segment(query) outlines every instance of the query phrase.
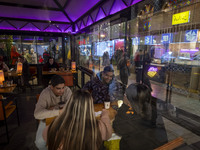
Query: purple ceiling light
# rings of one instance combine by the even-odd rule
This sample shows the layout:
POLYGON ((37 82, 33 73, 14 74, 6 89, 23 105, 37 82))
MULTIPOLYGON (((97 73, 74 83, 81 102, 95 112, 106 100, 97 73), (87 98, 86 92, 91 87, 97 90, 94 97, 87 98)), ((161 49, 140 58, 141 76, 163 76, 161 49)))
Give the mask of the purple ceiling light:
POLYGON ((110 15, 120 11, 126 8, 127 6, 121 1, 123 0, 115 0, 115 1, 110 11, 110 15))
POLYGON ((41 6, 45 7, 49 7, 58 8, 58 7, 54 2, 53 0, 25 0, 27 1, 23 0, 1 0, 1 2, 13 3, 17 4, 26 5, 30 5, 39 6, 43 7, 41 6))
POLYGON ((28 23, 28 24, 21 28, 21 30, 30 31, 40 31, 37 27, 30 23, 28 23))
POLYGON ((133 0, 132 4, 130 5, 133 5, 143 0, 133 0))
POLYGON ((42 10, 38 9, 26 8, 17 7, 5 6, 1 6, 1 17, 18 18, 27 19, 44 20, 54 21, 69 22, 69 21, 63 13, 59 11, 42 10))
POLYGON ((100 8, 96 18, 96 21, 98 21, 104 18, 105 16, 106 18, 106 16, 102 9, 100 8))
POLYGON ((69 0, 67 7, 65 8, 65 12, 68 14, 72 21, 75 21, 84 14, 88 11, 100 1, 101 0, 81 0, 83 1, 77 0, 69 0))
POLYGON ((2 21, 1 23, 0 21, 0 29, 11 30, 16 30, 16 28, 11 25, 7 22, 6 21, 2 21))
POLYGON ((87 26, 91 25, 93 22, 90 16, 88 16, 87 26))
POLYGON ((75 24, 75 33, 82 29, 108 16, 116 13, 143 0, 81 0, 83 1, 77 0, 25 0, 27 1, 21 0, 1 0, 0 11, 0 16, 2 21, 0 23, 0 30, 17 30, 28 31, 51 32, 62 32, 64 33, 74 31, 74 26, 72 29, 72 25, 75 24))

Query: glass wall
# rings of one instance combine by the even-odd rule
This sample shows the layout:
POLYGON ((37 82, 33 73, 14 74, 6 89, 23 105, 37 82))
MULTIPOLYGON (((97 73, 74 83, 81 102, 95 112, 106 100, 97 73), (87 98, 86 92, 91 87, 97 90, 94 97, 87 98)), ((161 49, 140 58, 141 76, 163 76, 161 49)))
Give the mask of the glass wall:
POLYGON ((182 111, 187 112, 193 115, 200 116, 200 105, 199 101, 200 85, 200 52, 199 48, 200 38, 200 19, 199 15, 200 11, 200 3, 196 1, 186 1, 168 1, 158 4, 162 6, 155 11, 155 9, 153 1, 148 2, 144 1, 137 5, 138 11, 134 10, 132 13, 132 19, 126 22, 122 22, 113 24, 108 19, 107 23, 103 22, 91 27, 89 33, 76 36, 78 48, 79 46, 78 52, 80 52, 79 65, 83 66, 92 70, 96 73, 102 71, 104 66, 112 65, 115 71, 115 75, 118 81, 127 84, 138 82, 146 84, 151 88, 153 96, 165 103, 167 107, 169 103, 171 114, 182 111), (126 76, 122 76, 125 71, 128 75, 126 76), (121 63, 125 60, 125 63, 121 63))
POLYGON ((6 63, 10 66, 11 65, 15 65, 17 58, 19 55, 23 55, 27 60, 29 64, 45 64, 50 56, 54 58, 57 63, 61 64, 66 63, 66 64, 70 62, 71 58, 70 42, 70 38, 66 36, 64 43, 65 43, 65 53, 66 55, 65 62, 63 62, 65 56, 63 55, 64 53, 62 50, 62 37, 55 37, 35 36, 5 35, 1 35, 0 38, 0 51, 1 51, 0 55, 4 56, 4 59, 6 63))

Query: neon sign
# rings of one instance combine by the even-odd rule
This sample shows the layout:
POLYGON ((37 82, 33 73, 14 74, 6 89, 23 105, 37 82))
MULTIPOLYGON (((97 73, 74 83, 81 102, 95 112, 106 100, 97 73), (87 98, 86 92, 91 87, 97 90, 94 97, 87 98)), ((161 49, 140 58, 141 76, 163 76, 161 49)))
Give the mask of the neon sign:
POLYGON ((147 75, 152 78, 153 77, 157 74, 158 68, 154 67, 150 67, 148 70, 147 75))
POLYGON ((179 24, 188 23, 189 21, 190 15, 190 11, 185 11, 185 12, 174 14, 172 18, 172 25, 176 25, 179 24))
POLYGON ((197 34, 198 30, 188 30, 186 31, 185 32, 185 42, 196 42, 197 40, 197 34))
POLYGON ((145 36, 145 45, 151 45, 152 43, 152 36, 145 36))

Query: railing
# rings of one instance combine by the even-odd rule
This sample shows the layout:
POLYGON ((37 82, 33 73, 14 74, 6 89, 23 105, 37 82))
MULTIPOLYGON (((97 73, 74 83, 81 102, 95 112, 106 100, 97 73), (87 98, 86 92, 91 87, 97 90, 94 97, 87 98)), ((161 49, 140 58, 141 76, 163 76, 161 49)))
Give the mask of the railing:
MULTIPOLYGON (((94 72, 93 71, 81 66, 77 67, 77 69, 81 71, 81 85, 82 89, 85 83, 85 75, 89 76, 91 80, 94 76, 94 72)), ((79 85, 79 87, 80 87, 80 86, 79 85)))

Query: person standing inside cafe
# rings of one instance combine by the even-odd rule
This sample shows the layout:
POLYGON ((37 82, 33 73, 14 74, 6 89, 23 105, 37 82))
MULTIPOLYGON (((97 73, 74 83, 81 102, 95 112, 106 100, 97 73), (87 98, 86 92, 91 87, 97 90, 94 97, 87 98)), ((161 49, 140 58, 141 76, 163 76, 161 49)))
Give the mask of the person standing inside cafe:
POLYGON ((54 70, 55 71, 59 70, 59 67, 58 63, 55 62, 53 57, 49 57, 49 58, 48 62, 44 65, 43 70, 45 71, 49 71, 54 70))
POLYGON ((113 122, 113 127, 114 131, 117 135, 122 136, 121 140, 120 141, 120 150, 152 150, 168 142, 166 131, 164 126, 160 121, 158 126, 156 123, 157 114, 154 113, 154 109, 155 109, 151 103, 151 92, 149 88, 145 85, 143 84, 130 84, 126 90, 124 98, 124 102, 120 108, 118 109, 117 114, 114 121, 113 122))
POLYGON ((111 137, 112 133, 112 129, 111 122, 109 117, 109 113, 106 109, 102 109, 101 117, 97 120, 94 114, 94 109, 93 100, 91 95, 88 91, 84 90, 78 90, 73 93, 71 99, 67 101, 66 105, 63 109, 63 111, 50 125, 46 127, 43 133, 44 140, 47 141, 47 145, 49 150, 56 150, 60 149, 67 150, 100 150, 103 145, 102 141, 107 140, 111 137))
POLYGON ((121 86, 119 82, 118 83, 114 76, 114 71, 112 67, 110 66, 106 66, 103 71, 97 74, 95 78, 94 78, 90 81, 89 81, 84 85, 83 89, 85 89, 91 92, 95 104, 98 103, 102 103, 105 101, 109 101, 113 102, 113 101, 121 99, 123 96, 123 91, 121 86))
POLYGON ((50 85, 42 91, 39 97, 39 99, 36 105, 35 112, 34 110, 34 115, 35 119, 40 120, 40 121, 36 135, 36 138, 35 143, 38 149, 41 150, 46 149, 46 144, 44 140, 43 141, 42 133, 46 125, 45 120, 47 118, 49 118, 57 116, 61 113, 63 105, 69 100, 72 94, 72 93, 69 87, 65 86, 65 81, 62 77, 58 75, 54 75, 51 79, 51 85, 50 85))

